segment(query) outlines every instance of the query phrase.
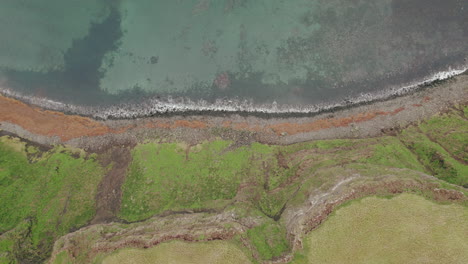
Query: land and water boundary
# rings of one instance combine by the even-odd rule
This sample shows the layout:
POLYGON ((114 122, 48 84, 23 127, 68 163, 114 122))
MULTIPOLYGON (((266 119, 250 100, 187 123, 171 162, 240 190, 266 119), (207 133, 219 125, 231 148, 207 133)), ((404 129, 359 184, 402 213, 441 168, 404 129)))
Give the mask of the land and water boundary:
MULTIPOLYGON (((430 83, 425 83, 420 87, 406 94, 376 101, 352 105, 333 111, 325 111, 304 116, 251 116, 240 113, 220 113, 201 115, 190 112, 139 118, 116 120, 99 120, 84 116, 63 113, 40 108, 5 96, 0 96, 0 113, 1 129, 14 133, 26 138, 31 138, 38 142, 45 143, 65 143, 79 146, 84 138, 102 137, 109 138, 112 134, 114 139, 140 137, 149 131, 198 130, 220 129, 247 132, 255 135, 257 140, 265 143, 288 144, 308 140, 376 136, 388 129, 405 126, 413 122, 427 118, 450 107, 467 101, 467 93, 468 75, 466 71, 462 74, 443 80, 436 80, 430 83)), ((183 132, 175 134, 184 137, 183 132)))
POLYGON ((171 240, 178 240, 204 243, 215 240, 223 240, 239 249, 252 263, 285 263, 307 259, 305 236, 314 232, 335 210, 351 201, 370 196, 392 197, 402 193, 417 194, 437 203, 467 206, 468 166, 467 148, 468 118, 468 75, 464 73, 446 80, 429 84, 403 96, 310 116, 280 117, 260 117, 237 114, 213 115, 194 115, 186 114, 118 120, 101 120, 43 109, 8 97, 0 97, 0 169, 3 207, 0 212, 0 262, 99 263, 122 248, 149 248, 171 240))

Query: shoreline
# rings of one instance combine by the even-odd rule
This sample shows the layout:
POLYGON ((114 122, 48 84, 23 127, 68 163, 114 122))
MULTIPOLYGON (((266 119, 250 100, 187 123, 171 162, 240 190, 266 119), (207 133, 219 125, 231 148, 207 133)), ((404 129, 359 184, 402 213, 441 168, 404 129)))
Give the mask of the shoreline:
POLYGON ((3 86, 0 81, 0 96, 12 98, 40 108, 64 113, 70 115, 77 115, 102 121, 109 120, 123 120, 152 117, 168 117, 181 115, 186 116, 219 116, 232 115, 251 116, 268 119, 272 118, 309 117, 324 113, 329 113, 344 110, 362 105, 385 101, 417 92, 435 84, 468 73, 468 65, 457 68, 439 72, 425 77, 422 80, 372 93, 365 93, 358 96, 328 103, 299 106, 291 105, 278 105, 274 102, 270 104, 255 104, 250 102, 233 99, 225 100, 218 100, 211 104, 204 101, 196 102, 186 98, 180 98, 163 100, 152 97, 137 103, 121 103, 104 107, 76 105, 45 98, 25 95, 3 86))
POLYGON ((270 144, 289 144, 311 140, 341 138, 357 138, 377 136, 426 118, 446 110, 454 105, 468 103, 468 76, 466 72, 442 81, 437 81, 408 93, 390 99, 364 103, 333 111, 300 116, 278 117, 270 115, 266 118, 253 115, 244 115, 237 113, 227 113, 215 115, 206 115, 183 113, 138 118, 99 120, 83 116, 44 109, 18 100, 0 95, 0 129, 39 143, 48 145, 65 143, 77 147, 89 148, 93 145, 104 146, 112 143, 127 142, 140 142, 157 134, 170 138, 190 142, 197 142, 214 137, 213 132, 219 136, 237 139, 245 136, 249 142, 257 141, 270 144))

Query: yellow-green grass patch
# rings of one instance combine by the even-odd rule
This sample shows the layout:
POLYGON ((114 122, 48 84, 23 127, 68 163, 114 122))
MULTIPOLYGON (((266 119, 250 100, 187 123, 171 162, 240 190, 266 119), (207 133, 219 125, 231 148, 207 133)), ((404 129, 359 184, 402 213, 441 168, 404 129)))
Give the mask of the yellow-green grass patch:
POLYGON ((320 227, 307 235, 304 251, 298 253, 293 263, 447 263, 464 263, 468 257, 468 208, 458 205, 443 205, 434 203, 414 194, 403 194, 391 199, 369 197, 352 203, 348 206, 339 209, 320 227))
POLYGON ((114 254, 109 256, 103 260, 103 264, 115 264, 119 263, 136 264, 202 264, 210 263, 214 264, 218 263, 227 264, 245 264, 252 263, 248 257, 238 248, 234 244, 224 241, 216 241, 191 243, 179 241, 173 241, 161 244, 149 249, 124 249, 119 251, 114 254))

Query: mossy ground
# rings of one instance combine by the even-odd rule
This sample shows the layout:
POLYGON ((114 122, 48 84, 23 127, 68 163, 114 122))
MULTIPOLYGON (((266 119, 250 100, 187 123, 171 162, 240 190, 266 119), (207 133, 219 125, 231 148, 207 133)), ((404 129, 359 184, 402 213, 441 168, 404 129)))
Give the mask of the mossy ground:
POLYGON ((290 246, 285 234, 287 233, 284 227, 278 223, 267 222, 259 226, 253 228, 247 231, 247 236, 250 240, 252 244, 256 249, 261 259, 272 259, 280 257, 283 253, 289 250, 290 246))
POLYGON ((413 194, 403 194, 390 199, 371 197, 352 202, 347 206, 341 208, 334 212, 324 224, 307 235, 304 250, 297 253, 293 263, 409 263, 463 263, 468 257, 468 244, 466 238, 468 231, 468 208, 458 205, 440 205, 413 194))
POLYGON ((104 171, 94 157, 82 158, 75 158, 63 149, 58 148, 46 153, 42 153, 42 157, 38 159, 35 155, 38 151, 34 147, 23 144, 16 139, 3 137, 0 143, 0 199, 2 203, 0 210, 0 256, 0 263, 12 263, 19 261, 34 263, 39 263, 47 258, 56 239, 65 234, 88 223, 95 213, 94 198, 98 184, 104 171))
MULTIPOLYGON (((122 209, 120 213, 121 218, 130 221, 142 220, 166 210, 199 209, 211 206, 224 205, 226 200, 232 199, 236 195, 237 189, 249 166, 249 159, 253 152, 249 149, 243 148, 232 151, 224 151, 231 143, 226 141, 214 141, 197 146, 190 152, 174 143, 158 144, 150 143, 137 146, 133 151, 133 162, 130 167, 128 176, 123 187, 122 209)), ((259 153, 268 152, 269 146, 259 145, 259 153)), ((250 166, 254 169, 258 166, 250 166)))

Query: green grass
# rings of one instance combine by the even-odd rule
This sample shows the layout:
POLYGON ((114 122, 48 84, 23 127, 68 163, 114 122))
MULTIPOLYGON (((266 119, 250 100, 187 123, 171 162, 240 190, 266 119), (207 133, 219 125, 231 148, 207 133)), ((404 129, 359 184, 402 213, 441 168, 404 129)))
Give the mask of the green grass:
MULTIPOLYGON (((357 163, 409 169, 431 174, 450 183, 461 185, 468 185, 468 167, 455 159, 452 155, 459 155, 467 138, 461 136, 467 128, 466 121, 454 112, 443 116, 435 117, 420 126, 407 128, 397 136, 386 136, 377 138, 325 140, 295 144, 288 146, 272 146, 256 143, 249 146, 234 147, 230 141, 218 140, 190 147, 182 144, 172 143, 159 144, 152 142, 136 146, 132 153, 133 161, 130 166, 128 175, 123 187, 122 207, 119 215, 123 220, 132 221, 143 220, 165 211, 175 210, 221 208, 232 202, 242 184, 248 184, 251 188, 250 200, 267 216, 275 218, 295 190, 293 185, 304 180, 321 168, 357 163), (431 131, 432 135, 441 142, 449 142, 442 147, 419 131, 431 131), (447 126, 453 125, 449 136, 442 138, 447 132, 447 126), (287 191, 277 191, 285 187, 287 191), (446 149, 453 151, 449 153, 446 149)), ((315 188, 327 179, 313 179, 315 188)))
POLYGON ((73 263, 73 262, 70 257, 67 253, 68 252, 62 252, 58 254, 57 255, 53 263, 56 264, 69 264, 73 263))
POLYGON ((267 216, 273 219, 278 220, 282 212, 282 210, 286 203, 289 197, 287 196, 291 193, 287 191, 281 191, 273 193, 262 192, 260 195, 260 199, 254 201, 257 206, 259 210, 267 216))
POLYGON ((4 237, 0 238, 0 264, 6 264, 10 263, 13 257, 12 255, 11 257, 11 249, 12 249, 14 245, 14 241, 11 239, 7 238, 9 237, 2 238, 4 237))
POLYGON ((148 264, 153 263, 182 264, 188 263, 197 264, 204 264, 209 263, 218 264, 245 264, 252 263, 249 258, 238 248, 232 243, 225 241, 202 242, 194 243, 190 243, 178 241, 171 241, 173 242, 163 243, 152 248, 143 250, 144 249, 123 249, 105 258, 102 263, 105 264, 130 263, 148 264))
POLYGON ((446 114, 434 117, 424 122, 419 126, 420 130, 442 146, 455 157, 468 163, 468 121, 455 113, 455 109, 451 114, 446 114))
POLYGON ((453 184, 464 186, 468 184, 468 166, 458 161, 452 157, 450 153, 445 150, 441 145, 436 142, 432 141, 424 134, 419 132, 418 127, 410 127, 402 132, 399 136, 402 142, 404 142, 408 148, 416 154, 419 160, 426 168, 428 173, 453 184))
POLYGON ((193 148, 189 151, 174 143, 167 143, 163 144, 149 143, 137 146, 133 151, 133 161, 130 166, 128 175, 123 187, 122 208, 120 212, 120 217, 129 221, 142 220, 167 210, 196 209, 201 209, 218 205, 222 206, 235 197, 240 184, 248 179, 256 184, 260 181, 264 184, 265 171, 270 171, 271 176, 270 188, 277 186, 283 176, 275 161, 275 147, 258 144, 230 149, 231 142, 225 141, 213 141, 193 148))
POLYGON ((389 167, 400 168, 406 168, 410 169, 424 172, 424 168, 418 161, 417 156, 413 154, 410 150, 395 137, 383 137, 378 140, 377 144, 373 145, 369 151, 368 156, 358 161, 359 162, 374 164, 379 165, 384 165, 389 167))
POLYGON ((141 220, 169 209, 202 208, 204 202, 212 200, 222 200, 231 199, 235 194, 242 175, 242 166, 246 163, 247 155, 234 156, 224 155, 220 158, 219 153, 228 146, 228 143, 219 141, 203 145, 201 151, 193 152, 187 157, 184 149, 175 144, 160 144, 150 143, 137 146, 133 152, 133 161, 123 188, 122 208, 120 215, 123 219, 131 221, 141 220))
POLYGON ((458 205, 442 205, 431 202, 419 196, 408 194, 403 194, 391 199, 385 199, 374 197, 370 197, 353 202, 349 205, 334 212, 324 224, 306 236, 304 250, 297 253, 293 263, 416 263, 463 263, 468 257, 468 244, 465 237, 468 232, 468 208, 458 205))
POLYGON ((67 233, 72 229, 85 225, 93 216, 95 212, 95 204, 94 199, 97 186, 104 172, 95 159, 72 158, 69 154, 55 151, 44 154, 43 158, 36 162, 30 162, 25 152, 20 152, 18 148, 14 148, 9 144, 4 142, 9 140, 4 138, 0 144, 0 199, 2 203, 0 210, 0 232, 5 232, 11 230, 8 240, 11 246, 5 250, 5 246, 0 247, 2 252, 9 251, 18 259, 29 259, 33 258, 35 263, 45 259, 48 255, 56 238, 67 233))
POLYGON ((270 260, 279 257, 290 249, 289 243, 286 238, 286 232, 285 228, 278 223, 271 221, 269 221, 261 225, 253 228, 247 231, 247 236, 258 253, 261 259, 266 260, 270 260))
POLYGON ((339 148, 352 148, 354 147, 356 143, 364 142, 367 140, 354 139, 356 140, 342 139, 334 139, 332 140, 322 140, 309 142, 299 143, 294 144, 287 146, 285 146, 281 149, 286 153, 292 153, 307 149, 333 150, 339 148))

